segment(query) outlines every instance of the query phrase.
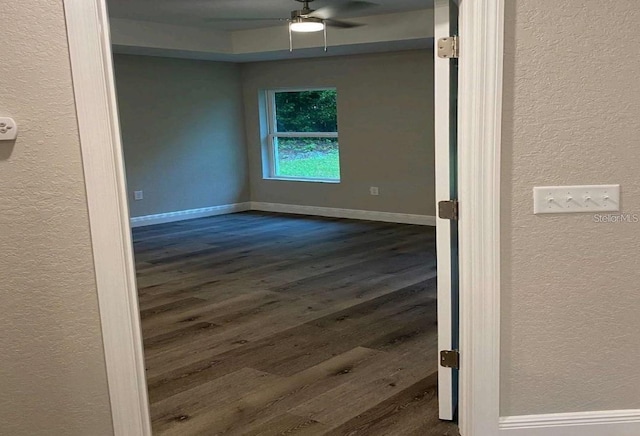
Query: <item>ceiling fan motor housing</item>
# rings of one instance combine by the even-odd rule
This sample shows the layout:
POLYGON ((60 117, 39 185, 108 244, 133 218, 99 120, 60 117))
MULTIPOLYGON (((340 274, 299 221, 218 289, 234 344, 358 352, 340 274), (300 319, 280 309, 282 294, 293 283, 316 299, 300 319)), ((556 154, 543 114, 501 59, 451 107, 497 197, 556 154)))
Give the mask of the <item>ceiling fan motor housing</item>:
POLYGON ((291 12, 291 20, 295 20, 299 18, 312 19, 312 17, 307 17, 315 10, 309 9, 303 9, 301 10, 295 10, 291 12))
POLYGON ((315 10, 310 8, 309 5, 310 1, 311 2, 315 0, 295 0, 301 3, 303 3, 303 8, 300 10, 295 10, 291 12, 291 19, 294 20, 299 17, 306 18, 310 14, 314 12, 315 10))

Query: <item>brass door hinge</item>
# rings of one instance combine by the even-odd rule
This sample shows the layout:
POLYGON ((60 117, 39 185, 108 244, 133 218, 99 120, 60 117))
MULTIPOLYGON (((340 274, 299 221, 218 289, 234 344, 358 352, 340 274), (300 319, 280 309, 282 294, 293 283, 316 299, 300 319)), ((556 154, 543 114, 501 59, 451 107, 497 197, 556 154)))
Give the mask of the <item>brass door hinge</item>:
POLYGON ((460 357, 458 350, 444 350, 440 352, 440 366, 447 368, 459 369, 460 357))
POLYGON ((444 37, 439 39, 437 45, 438 57, 446 59, 457 59, 459 56, 459 40, 457 36, 453 36, 449 37, 444 37))
POLYGON ((455 220, 459 220, 459 204, 457 200, 449 200, 447 201, 440 201, 438 204, 438 214, 441 219, 455 220))

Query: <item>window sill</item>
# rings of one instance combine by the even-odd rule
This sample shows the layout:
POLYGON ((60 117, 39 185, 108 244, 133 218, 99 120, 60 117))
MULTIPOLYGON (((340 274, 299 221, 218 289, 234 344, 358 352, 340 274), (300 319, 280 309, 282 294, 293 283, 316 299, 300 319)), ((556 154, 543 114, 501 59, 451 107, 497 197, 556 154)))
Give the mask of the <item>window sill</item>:
POLYGON ((263 180, 276 181, 300 182, 316 183, 339 184, 342 182, 338 178, 337 180, 331 179, 321 179, 299 178, 275 177, 264 177, 263 180))

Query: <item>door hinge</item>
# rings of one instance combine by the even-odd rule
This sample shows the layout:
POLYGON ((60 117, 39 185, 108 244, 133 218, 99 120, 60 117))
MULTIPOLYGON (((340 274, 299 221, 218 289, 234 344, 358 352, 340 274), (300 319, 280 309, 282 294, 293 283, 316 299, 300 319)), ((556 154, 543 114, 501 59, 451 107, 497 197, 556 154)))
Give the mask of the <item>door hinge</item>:
POLYGON ((459 369, 460 355, 457 350, 444 350, 440 352, 440 366, 447 368, 459 369))
POLYGON ((459 56, 459 40, 457 36, 452 36, 450 37, 443 37, 438 40, 438 57, 446 59, 457 59, 459 56))
POLYGON ((441 219, 455 220, 459 220, 459 204, 457 200, 449 200, 447 201, 440 201, 438 204, 438 214, 441 219))

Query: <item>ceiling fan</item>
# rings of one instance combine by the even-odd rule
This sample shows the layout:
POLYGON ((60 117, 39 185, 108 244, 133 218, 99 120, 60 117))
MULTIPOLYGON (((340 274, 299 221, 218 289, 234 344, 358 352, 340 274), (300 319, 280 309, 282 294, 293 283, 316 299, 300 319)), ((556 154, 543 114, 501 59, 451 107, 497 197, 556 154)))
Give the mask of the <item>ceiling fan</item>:
POLYGON ((294 0, 303 4, 302 9, 291 11, 290 18, 211 18, 206 21, 226 21, 231 22, 254 21, 284 21, 288 22, 289 33, 290 51, 293 51, 292 32, 301 32, 306 33, 324 31, 325 52, 327 50, 327 27, 332 27, 346 29, 363 26, 363 24, 335 19, 338 15, 355 12, 377 6, 377 4, 367 1, 352 0, 325 6, 315 10, 310 8, 309 4, 315 0, 294 0))

